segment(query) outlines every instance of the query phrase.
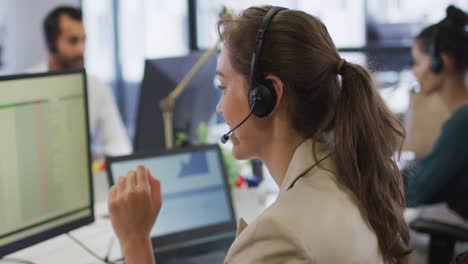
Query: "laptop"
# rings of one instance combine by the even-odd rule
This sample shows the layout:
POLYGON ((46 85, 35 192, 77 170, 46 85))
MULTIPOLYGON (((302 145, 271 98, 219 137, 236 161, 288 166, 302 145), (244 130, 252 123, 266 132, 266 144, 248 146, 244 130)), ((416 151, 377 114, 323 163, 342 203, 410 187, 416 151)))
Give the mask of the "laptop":
POLYGON ((156 176, 161 180, 163 204, 156 223, 151 232, 152 243, 158 264, 173 263, 222 263, 229 247, 235 238, 236 230, 236 222, 226 172, 218 144, 194 147, 190 147, 165 151, 108 158, 107 163, 108 176, 110 185, 114 184, 120 176, 125 176, 129 170, 135 169, 139 165, 144 165, 156 176))

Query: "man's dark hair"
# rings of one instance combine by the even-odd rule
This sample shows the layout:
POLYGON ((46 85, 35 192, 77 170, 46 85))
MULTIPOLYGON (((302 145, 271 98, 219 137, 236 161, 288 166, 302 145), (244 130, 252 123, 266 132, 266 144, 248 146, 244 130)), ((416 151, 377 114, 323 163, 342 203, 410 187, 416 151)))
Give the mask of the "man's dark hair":
POLYGON ((56 45, 56 41, 60 33, 60 17, 63 15, 67 16, 73 19, 82 22, 82 13, 80 9, 74 7, 66 6, 59 6, 50 12, 45 19, 43 23, 43 27, 44 33, 49 51, 55 53, 57 50, 56 45))

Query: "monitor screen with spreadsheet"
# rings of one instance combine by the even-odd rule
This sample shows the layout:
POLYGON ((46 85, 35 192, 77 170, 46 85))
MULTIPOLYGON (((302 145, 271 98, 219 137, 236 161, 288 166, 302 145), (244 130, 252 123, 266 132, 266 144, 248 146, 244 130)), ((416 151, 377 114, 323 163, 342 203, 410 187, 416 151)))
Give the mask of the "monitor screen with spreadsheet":
POLYGON ((84 70, 79 71, 7 76, 0 77, 0 248, 0 257, 87 224, 94 222, 92 187, 90 164, 87 106, 86 77, 84 70))

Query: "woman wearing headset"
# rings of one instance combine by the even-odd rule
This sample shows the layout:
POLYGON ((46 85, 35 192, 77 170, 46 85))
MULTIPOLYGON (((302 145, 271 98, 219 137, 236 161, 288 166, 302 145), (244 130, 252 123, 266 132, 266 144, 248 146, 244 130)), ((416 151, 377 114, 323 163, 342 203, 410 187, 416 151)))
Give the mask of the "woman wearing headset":
MULTIPOLYGON (((409 233, 403 217, 405 205, 403 181, 392 157, 402 140, 403 130, 386 107, 375 88, 368 70, 341 59, 325 27, 317 18, 300 11, 265 6, 248 8, 238 18, 224 17, 219 25, 224 44, 217 69, 223 95, 216 107, 230 127, 241 126, 227 137, 234 145, 232 152, 236 159, 261 158, 280 188, 278 199, 249 225, 241 224, 239 232, 226 257, 225 263, 407 263, 409 233)), ((162 203, 159 184, 144 167, 139 167, 120 180, 110 191, 109 205, 112 224, 121 244, 127 263, 154 263, 149 235, 162 203)))
MULTIPOLYGON (((440 22, 425 29, 418 35, 412 48, 412 55, 414 60, 413 71, 420 85, 422 95, 438 94, 447 107, 451 114, 448 120, 443 124, 441 133, 429 155, 416 164, 415 169, 406 169, 404 173, 407 178, 407 206, 412 207, 422 205, 438 203, 446 203, 450 209, 454 211, 467 221, 468 217, 468 159, 468 86, 466 81, 468 66, 468 32, 466 31, 467 15, 459 9, 452 6, 447 8, 447 17, 440 22)), ((450 217, 449 221, 458 221, 456 217, 450 217)))

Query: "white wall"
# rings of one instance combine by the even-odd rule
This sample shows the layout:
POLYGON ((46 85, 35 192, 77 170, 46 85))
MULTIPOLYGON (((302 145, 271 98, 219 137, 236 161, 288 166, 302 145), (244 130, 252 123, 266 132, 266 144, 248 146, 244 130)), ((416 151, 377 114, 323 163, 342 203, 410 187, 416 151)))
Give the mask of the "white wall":
POLYGON ((0 75, 18 73, 23 72, 26 68, 47 60, 47 52, 43 37, 42 26, 42 22, 47 13, 60 4, 78 6, 81 0, 0 0, 0 34, 2 34, 0 39, 3 51, 1 55, 3 64, 0 68, 0 75), (3 23, 3 31, 1 29, 3 23))

